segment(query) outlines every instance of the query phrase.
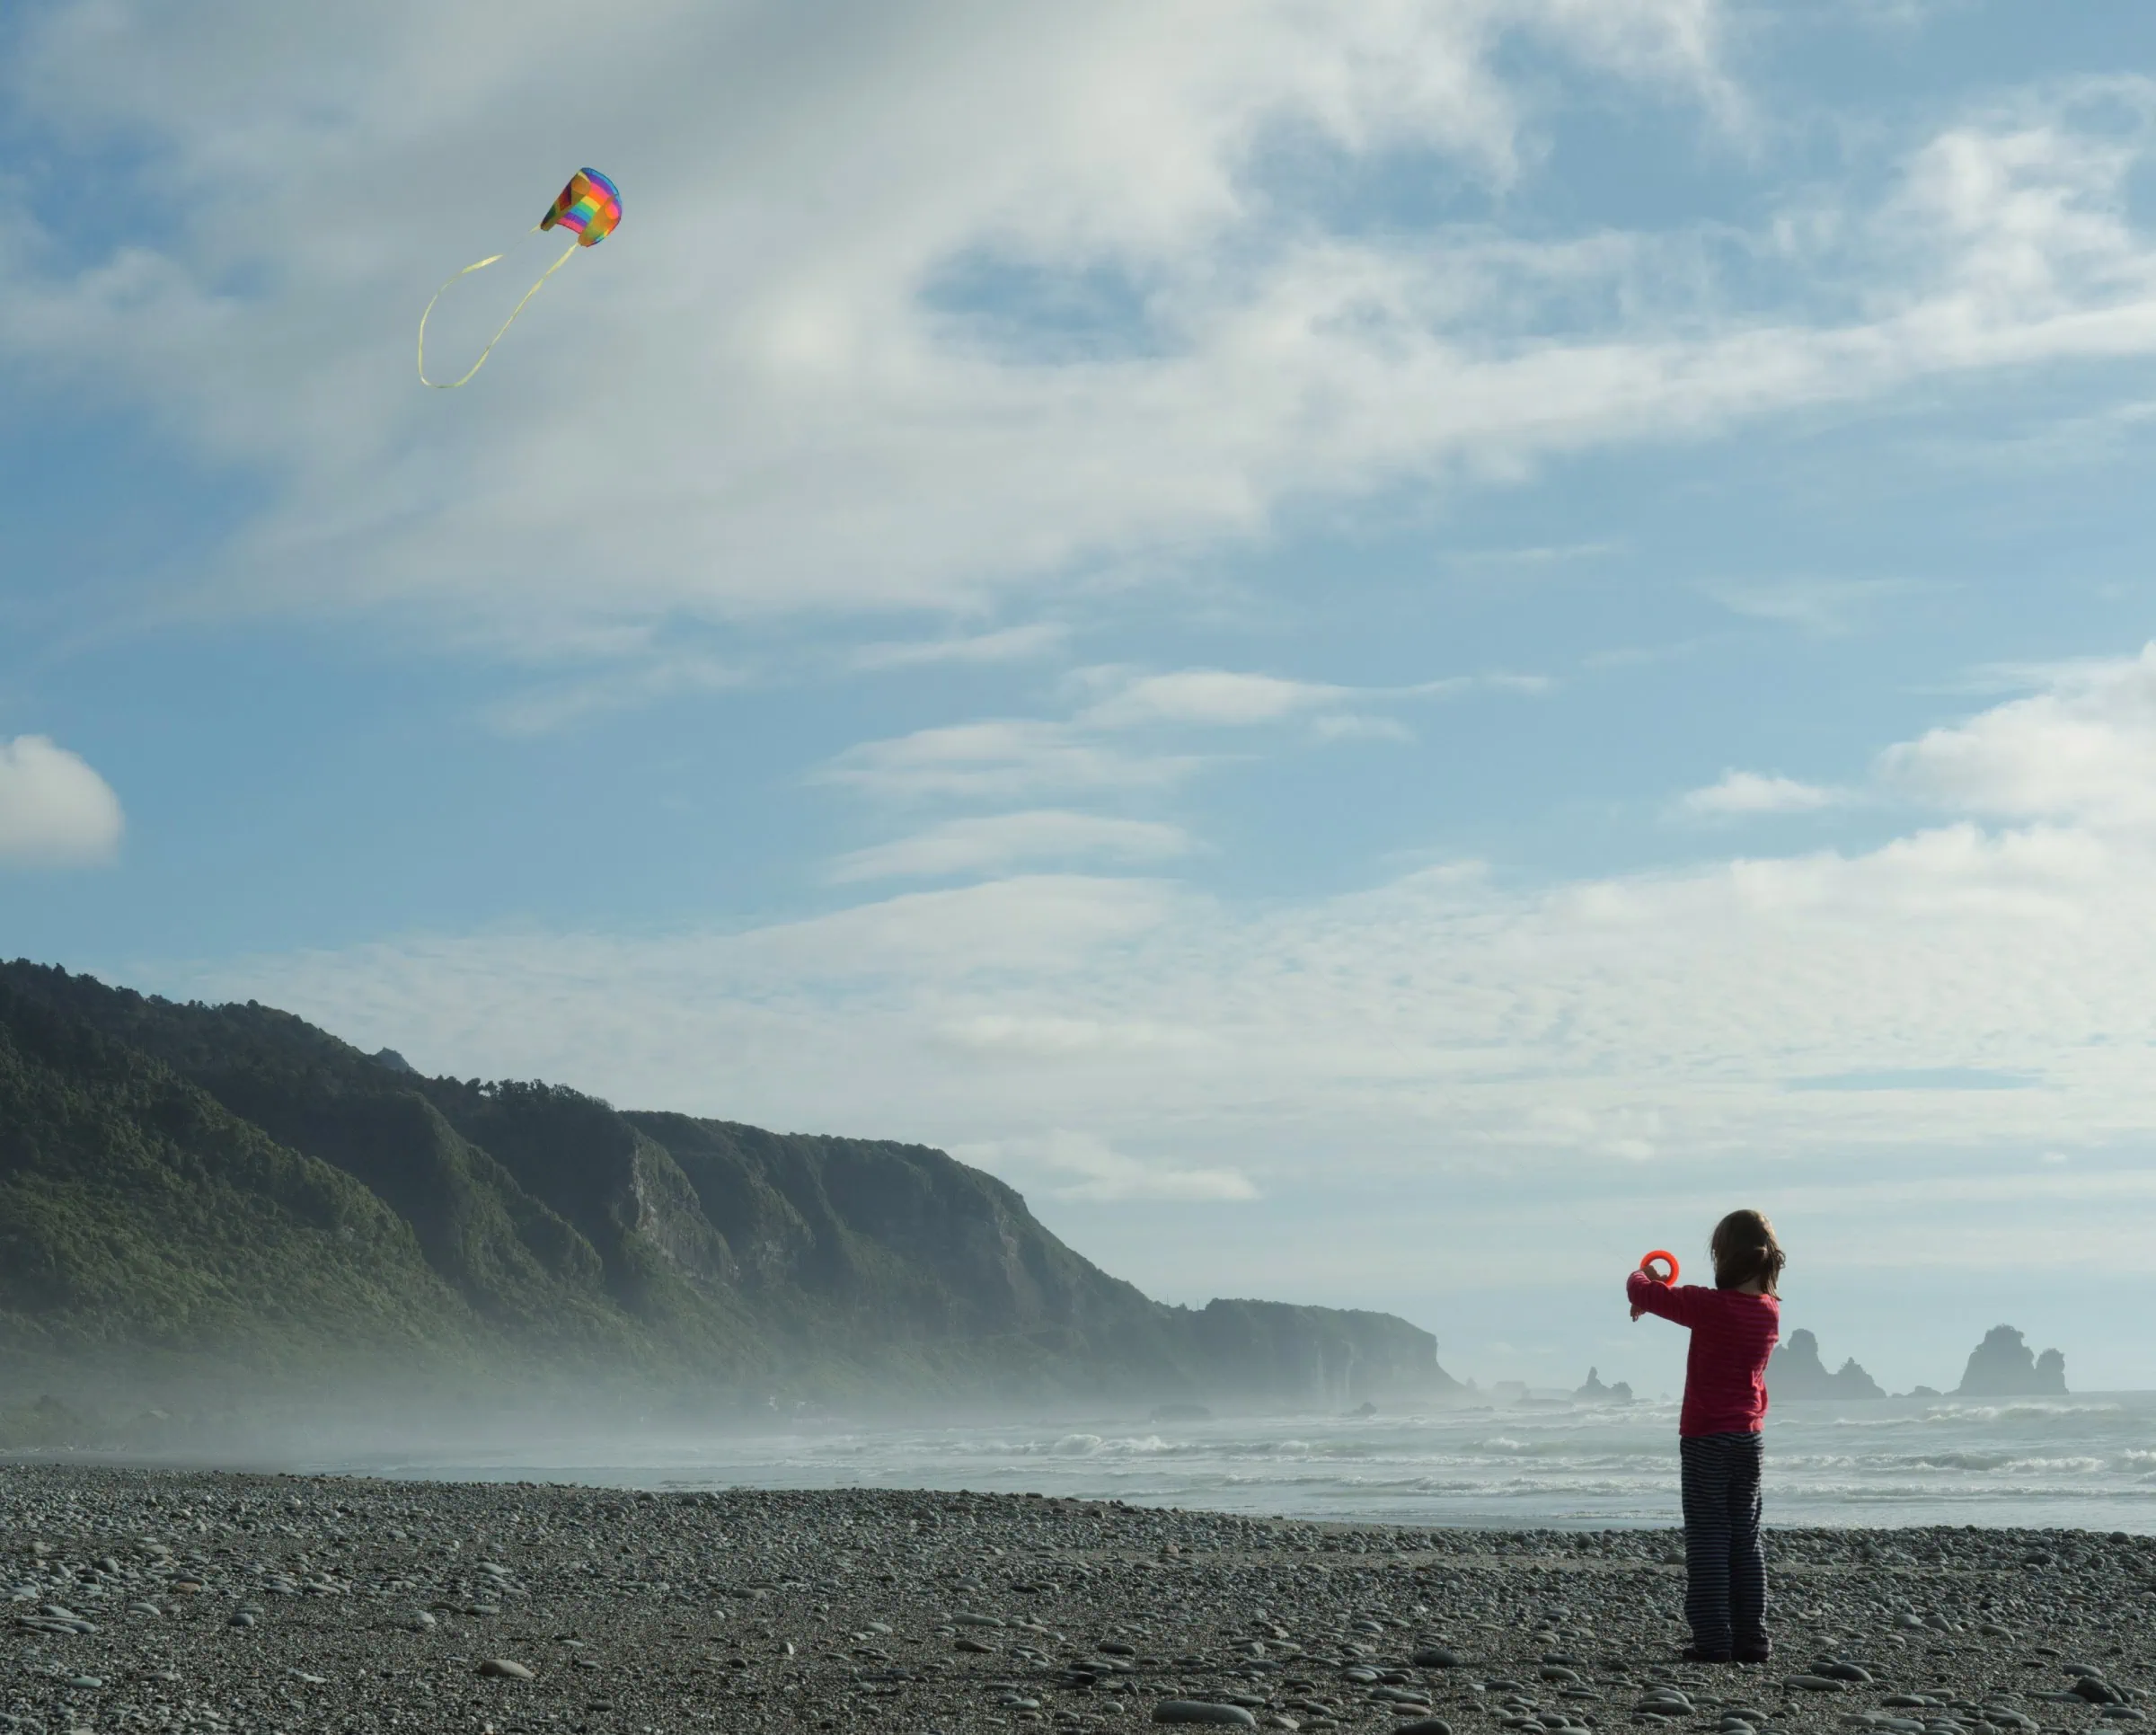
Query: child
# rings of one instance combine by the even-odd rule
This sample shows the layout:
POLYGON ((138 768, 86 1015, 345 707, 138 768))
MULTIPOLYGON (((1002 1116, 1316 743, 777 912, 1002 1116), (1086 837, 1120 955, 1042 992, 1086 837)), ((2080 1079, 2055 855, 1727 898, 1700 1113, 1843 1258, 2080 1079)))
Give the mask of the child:
POLYGON ((1762 1432, 1767 1400, 1763 1374, 1780 1327, 1777 1284, 1786 1261, 1766 1217, 1749 1209, 1732 1212, 1717 1224, 1710 1241, 1716 1287, 1666 1285, 1636 1270, 1625 1286, 1633 1320, 1650 1311, 1692 1330, 1680 1423, 1682 1491, 1688 1580, 1685 1611, 1694 1639, 1683 1660, 1702 1662, 1766 1662, 1772 1651, 1765 1625, 1765 1566, 1762 1536, 1762 1432))

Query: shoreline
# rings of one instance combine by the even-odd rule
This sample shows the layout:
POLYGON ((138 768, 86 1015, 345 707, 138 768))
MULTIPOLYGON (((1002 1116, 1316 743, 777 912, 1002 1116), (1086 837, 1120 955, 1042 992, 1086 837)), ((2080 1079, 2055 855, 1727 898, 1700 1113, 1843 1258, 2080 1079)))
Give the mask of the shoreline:
POLYGON ((557 1483, 454 1482, 0 1463, 0 1594, 9 1595, 0 1730, 21 1735, 87 1730, 600 1731, 888 1728, 949 1734, 1015 1727, 1133 1730, 1171 1700, 1231 1707, 1235 1726, 1395 1730, 1436 1718, 1457 1735, 1675 1724, 1725 1734, 1884 1728, 1896 1735, 2074 1735, 2144 1721, 2139 1694, 2156 1676, 2156 1540, 2078 1530, 1769 1528, 1773 1662, 1763 1667, 1683 1665, 1680 1544, 1674 1529, 1489 1530, 1279 1518, 1036 1495, 848 1489, 663 1493, 557 1483))

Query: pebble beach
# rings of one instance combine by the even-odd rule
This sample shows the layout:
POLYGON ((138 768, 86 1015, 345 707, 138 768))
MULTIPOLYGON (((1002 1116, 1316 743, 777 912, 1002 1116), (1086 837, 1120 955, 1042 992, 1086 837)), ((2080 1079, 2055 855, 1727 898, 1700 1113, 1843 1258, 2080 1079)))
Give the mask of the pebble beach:
POLYGON ((2144 1722, 2156 1596, 2156 1540, 2123 1534, 2001 1528, 1769 1529, 1773 1660, 1721 1667, 1681 1663, 1683 1571, 1675 1530, 1505 1531, 1331 1524, 1029 1495, 844 1490, 642 1493, 572 1486, 143 1471, 28 1463, 0 1466, 0 1589, 9 1598, 0 1665, 0 1730, 31 1735, 88 1731, 613 1731, 1127 1730, 1152 1723, 1454 1735, 1665 1728, 1735 1735, 1881 1730, 1898 1735, 2072 1735, 2144 1722))

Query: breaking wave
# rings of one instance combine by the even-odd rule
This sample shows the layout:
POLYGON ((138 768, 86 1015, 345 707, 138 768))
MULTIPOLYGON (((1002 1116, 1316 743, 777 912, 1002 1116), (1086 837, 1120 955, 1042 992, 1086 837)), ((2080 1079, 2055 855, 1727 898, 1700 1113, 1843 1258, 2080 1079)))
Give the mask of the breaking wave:
MULTIPOLYGON (((502 1479, 536 1476, 631 1486, 914 1487, 1044 1493, 1243 1512, 1400 1524, 1479 1524, 1504 1527, 1673 1527, 1678 1519, 1674 1405, 1644 1403, 1630 1406, 1479 1406, 1397 1416, 1239 1416, 1192 1422, 1078 1415, 1036 1426, 877 1427, 833 1420, 754 1436, 640 1441, 634 1460, 595 1463, 535 1443, 521 1463, 402 1465, 407 1473, 502 1479)), ((2156 1533, 2156 1394, 2095 1399, 1968 1403, 1934 1399, 1779 1406, 1768 1419, 1766 1500, 1770 1525, 2055 1524, 2156 1533)))

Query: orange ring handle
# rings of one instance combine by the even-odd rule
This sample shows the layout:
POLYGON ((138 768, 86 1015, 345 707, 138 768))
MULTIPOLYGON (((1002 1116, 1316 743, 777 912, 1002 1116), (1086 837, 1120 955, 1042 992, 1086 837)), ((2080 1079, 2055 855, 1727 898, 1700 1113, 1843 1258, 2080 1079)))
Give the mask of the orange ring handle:
POLYGON ((1674 1255, 1665 1250, 1656 1250, 1645 1254, 1640 1262, 1639 1269, 1656 1281, 1666 1286, 1674 1285, 1681 1268, 1674 1255), (1657 1261, 1667 1265, 1667 1275, 1664 1276, 1653 1268, 1657 1261))

